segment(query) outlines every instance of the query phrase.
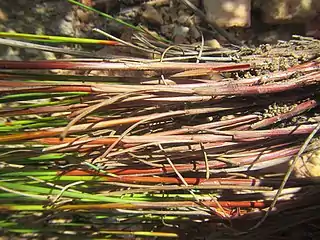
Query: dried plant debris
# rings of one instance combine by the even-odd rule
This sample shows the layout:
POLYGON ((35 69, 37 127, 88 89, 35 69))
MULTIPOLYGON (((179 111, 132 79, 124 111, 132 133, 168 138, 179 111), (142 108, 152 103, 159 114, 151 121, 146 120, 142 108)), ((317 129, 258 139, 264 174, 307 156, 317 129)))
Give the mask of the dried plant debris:
MULTIPOLYGON (((0 60, 0 233, 9 238, 65 238, 98 239, 102 238, 137 239, 233 239, 251 239, 258 236, 265 239, 287 237, 292 229, 307 226, 309 234, 317 234, 319 201, 319 85, 320 79, 319 40, 295 36, 293 40, 253 48, 222 44, 217 47, 204 38, 193 44, 174 44, 160 35, 111 15, 104 15, 107 19, 130 29, 123 39, 97 28, 100 39, 22 33, 2 32, 0 43, 6 46, 56 53, 55 60, 0 60), (90 51, 87 44, 104 47, 105 51, 90 51)), ((161 1, 152 1, 144 4, 155 9, 168 3, 161 1)), ((75 3, 82 8, 83 1, 75 3)), ((155 25, 159 24, 159 19, 154 19, 155 25)))

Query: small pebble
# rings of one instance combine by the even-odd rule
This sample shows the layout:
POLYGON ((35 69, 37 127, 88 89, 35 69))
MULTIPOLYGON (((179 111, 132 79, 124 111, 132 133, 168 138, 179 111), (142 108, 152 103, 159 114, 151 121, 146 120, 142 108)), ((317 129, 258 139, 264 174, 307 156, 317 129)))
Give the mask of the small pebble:
POLYGON ((74 17, 73 12, 70 12, 66 14, 64 18, 66 21, 71 22, 72 22, 72 21, 74 17))
POLYGON ((205 43, 207 47, 208 46, 214 49, 220 49, 221 47, 220 43, 217 41, 219 40, 213 39, 209 40, 208 39, 205 43))
POLYGON ((187 39, 188 34, 190 30, 190 28, 185 26, 177 25, 176 24, 173 31, 174 41, 177 44, 186 43, 188 42, 187 39))
POLYGON ((90 13, 81 9, 77 9, 76 14, 77 12, 77 17, 79 18, 80 22, 87 23, 90 21, 90 13))
POLYGON ((4 22, 8 20, 8 16, 0 7, 0 21, 3 21, 4 22))
POLYGON ((55 60, 56 58, 55 54, 52 52, 47 52, 45 51, 42 53, 45 59, 50 60, 55 60))

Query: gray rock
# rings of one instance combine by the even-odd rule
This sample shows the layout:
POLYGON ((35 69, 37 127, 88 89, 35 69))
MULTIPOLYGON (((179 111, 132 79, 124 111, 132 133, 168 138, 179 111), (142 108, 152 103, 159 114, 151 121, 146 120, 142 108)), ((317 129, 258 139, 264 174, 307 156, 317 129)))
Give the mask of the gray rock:
POLYGON ((175 25, 173 24, 169 24, 167 25, 162 25, 161 27, 161 31, 165 36, 170 38, 172 35, 175 25))
POLYGON ((179 25, 175 25, 173 33, 174 36, 182 36, 186 37, 188 35, 190 28, 185 26, 179 25))
POLYGON ((51 52, 44 51, 43 53, 42 53, 45 59, 50 60, 55 60, 56 58, 55 54, 51 52))
POLYGON ((4 45, 0 45, 0 56, 4 56, 7 55, 9 47, 4 45))
POLYGON ((66 19, 61 19, 63 20, 60 20, 58 27, 61 34, 64 35, 68 36, 72 36, 74 35, 74 31, 72 22, 68 21, 64 20, 66 19))
POLYGON ((4 60, 15 61, 21 61, 22 60, 21 57, 14 55, 8 55, 3 58, 4 60))
POLYGON ((142 18, 146 20, 148 22, 155 25, 162 25, 164 21, 163 20, 161 14, 153 7, 149 5, 146 5, 146 7, 142 14, 142 18))
POLYGON ((190 19, 190 15, 184 14, 180 15, 179 16, 177 19, 177 22, 181 24, 186 25, 186 22, 187 24, 189 17, 190 19))
POLYGON ((184 43, 188 43, 187 37, 189 34, 190 28, 188 27, 179 25, 175 25, 173 32, 174 40, 175 43, 178 44, 184 43))
POLYGON ((39 56, 39 50, 27 48, 25 49, 23 49, 23 54, 28 58, 32 58, 30 59, 35 58, 38 56, 39 56))
POLYGON ((190 33, 193 39, 199 39, 201 36, 201 34, 198 29, 193 23, 190 27, 190 33))

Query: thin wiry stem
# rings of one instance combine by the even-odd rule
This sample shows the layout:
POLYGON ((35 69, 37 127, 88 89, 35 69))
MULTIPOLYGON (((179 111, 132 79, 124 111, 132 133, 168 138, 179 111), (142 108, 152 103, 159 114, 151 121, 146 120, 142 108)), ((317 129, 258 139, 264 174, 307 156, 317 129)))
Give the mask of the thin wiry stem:
MULTIPOLYGON (((13 47, 20 48, 27 48, 34 49, 38 50, 51 52, 68 54, 72 55, 88 57, 93 57, 96 55, 93 53, 83 51, 68 49, 56 47, 40 45, 40 44, 29 43, 21 41, 15 40, 10 39, 0 38, 0 44, 13 47)), ((98 55, 95 56, 99 57, 98 55)))
POLYGON ((294 169, 296 163, 299 159, 301 155, 306 149, 308 145, 312 139, 317 133, 320 129, 320 123, 318 123, 318 124, 310 134, 303 144, 298 153, 294 158, 288 170, 287 171, 285 176, 272 202, 267 211, 261 220, 251 228, 249 229, 252 230, 258 228, 265 220, 276 204, 280 195, 288 180, 291 174, 294 169))

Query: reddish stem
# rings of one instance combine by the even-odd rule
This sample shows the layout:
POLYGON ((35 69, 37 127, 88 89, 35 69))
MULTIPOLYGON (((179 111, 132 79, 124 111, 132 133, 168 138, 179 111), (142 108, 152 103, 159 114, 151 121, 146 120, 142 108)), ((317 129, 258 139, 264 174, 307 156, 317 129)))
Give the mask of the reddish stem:
POLYGON ((200 63, 166 62, 143 63, 131 62, 122 63, 120 62, 69 62, 65 61, 65 62, 53 60, 26 61, 14 61, 0 60, 0 69, 55 69, 78 70, 111 70, 134 71, 183 71, 195 69, 209 69, 217 71, 228 71, 247 70, 250 68, 250 64, 227 64, 205 63, 198 64, 200 63))
POLYGON ((276 116, 262 120, 258 122, 251 125, 252 130, 253 129, 257 129, 265 127, 287 119, 291 118, 300 114, 311 109, 316 107, 318 105, 317 101, 313 100, 308 100, 310 101, 307 101, 298 105, 291 110, 286 113, 280 114, 276 116))
MULTIPOLYGON (((177 201, 175 202, 141 202, 123 203, 91 204, 64 205, 57 207, 58 209, 75 210, 111 209, 148 209, 167 208, 190 207, 199 207, 199 203, 191 201, 177 201)), ((270 205, 270 201, 219 201, 217 204, 217 201, 201 201, 200 207, 204 205, 211 207, 220 207, 233 208, 237 207, 248 208, 264 208, 270 205)))

